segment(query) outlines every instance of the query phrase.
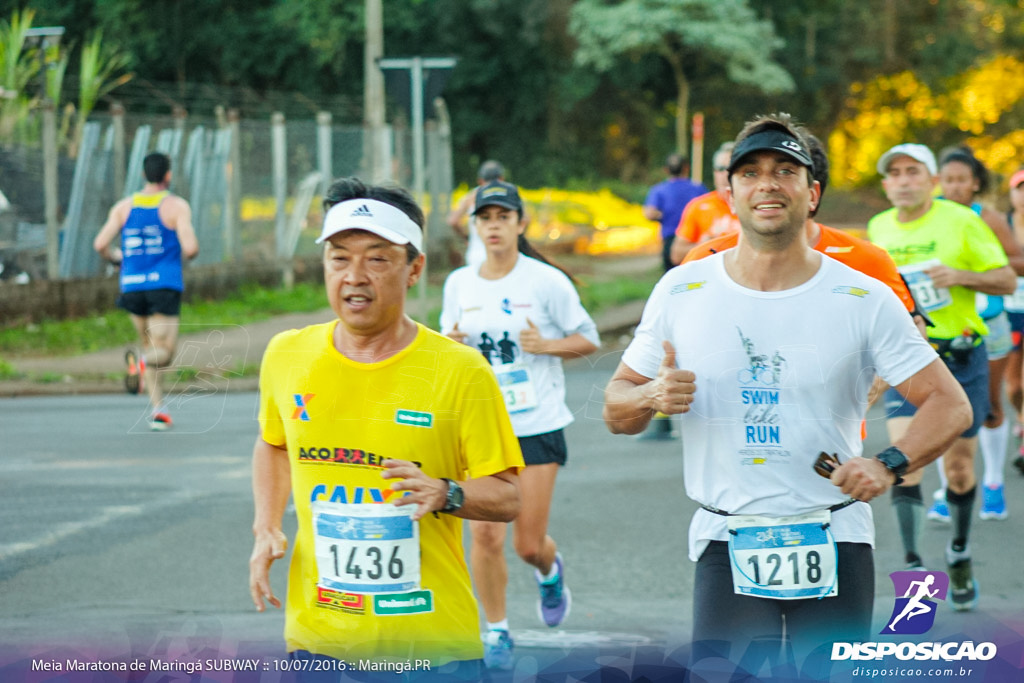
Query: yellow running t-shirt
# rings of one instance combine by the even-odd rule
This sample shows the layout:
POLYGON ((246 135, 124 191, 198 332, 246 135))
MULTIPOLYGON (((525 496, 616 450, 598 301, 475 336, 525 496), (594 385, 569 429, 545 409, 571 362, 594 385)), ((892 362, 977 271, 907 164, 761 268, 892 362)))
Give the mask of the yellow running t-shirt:
POLYGON ((932 264, 940 263, 951 268, 975 272, 983 272, 1007 265, 1008 259, 1000 243, 988 225, 971 209, 943 199, 936 199, 925 215, 913 221, 900 224, 895 208, 882 212, 869 221, 867 230, 870 241, 884 248, 892 257, 921 307, 927 312, 935 326, 928 331, 929 337, 939 339, 953 339, 968 329, 984 335, 989 331, 977 312, 974 291, 962 286, 936 288, 922 271, 932 264))
POLYGON ((301 650, 350 661, 366 658, 426 659, 435 667, 451 660, 479 659, 482 655, 477 607, 464 557, 461 518, 435 512, 414 523, 408 518, 415 506, 393 507, 389 480, 381 479, 381 460, 392 458, 414 461, 429 476, 465 480, 523 468, 522 456, 494 375, 478 352, 419 325, 415 341, 396 355, 377 363, 357 363, 345 357, 332 344, 335 321, 277 334, 267 348, 261 366, 259 420, 265 442, 287 448, 298 527, 289 573, 285 636, 288 651, 301 650))

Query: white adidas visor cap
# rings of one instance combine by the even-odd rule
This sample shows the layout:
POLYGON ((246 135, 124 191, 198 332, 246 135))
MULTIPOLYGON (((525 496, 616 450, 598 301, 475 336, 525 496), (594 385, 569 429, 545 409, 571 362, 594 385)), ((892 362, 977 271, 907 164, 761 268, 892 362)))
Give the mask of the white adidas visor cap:
POLYGON ((343 201, 330 208, 325 217, 322 231, 315 243, 320 244, 338 233, 349 230, 363 230, 377 235, 398 245, 410 244, 422 253, 422 229, 403 211, 387 203, 372 199, 361 198, 343 201))

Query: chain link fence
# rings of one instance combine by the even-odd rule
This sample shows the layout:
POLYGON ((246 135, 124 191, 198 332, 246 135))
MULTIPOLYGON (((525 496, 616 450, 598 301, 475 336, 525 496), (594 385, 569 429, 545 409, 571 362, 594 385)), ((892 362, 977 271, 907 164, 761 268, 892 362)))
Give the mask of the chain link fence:
MULTIPOLYGON (((58 189, 60 221, 59 273, 47 273, 42 150, 28 136, 0 146, 0 280, 69 279, 109 275, 112 269, 93 252, 92 241, 115 201, 143 187, 142 158, 153 150, 163 151, 172 158, 172 191, 189 200, 201 249, 196 265, 235 262, 290 262, 294 257, 316 253, 314 242, 321 216, 319 197, 332 178, 350 175, 366 176, 363 127, 336 123, 329 114, 288 118, 277 112, 262 118, 240 118, 236 111, 217 107, 213 116, 185 116, 181 109, 170 115, 117 112, 91 116, 75 160, 62 155, 58 163, 58 189)), ((427 126, 426 186, 431 196, 420 198, 434 226, 442 226, 451 195, 450 142, 443 126, 427 126)), ((384 173, 402 186, 412 187, 411 133, 406 126, 390 129, 391 167, 384 173)), ((427 248, 446 249, 446 233, 435 228, 427 248)))

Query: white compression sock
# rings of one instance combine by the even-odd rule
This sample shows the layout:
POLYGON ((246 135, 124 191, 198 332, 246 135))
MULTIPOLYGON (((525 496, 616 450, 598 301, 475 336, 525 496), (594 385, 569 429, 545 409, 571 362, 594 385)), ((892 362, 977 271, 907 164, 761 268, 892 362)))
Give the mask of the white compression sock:
POLYGON ((985 486, 1001 486, 1004 482, 1003 469, 1004 469, 1009 438, 1009 422, 1005 420, 999 426, 992 428, 982 426, 979 432, 979 445, 984 465, 983 482, 985 486))

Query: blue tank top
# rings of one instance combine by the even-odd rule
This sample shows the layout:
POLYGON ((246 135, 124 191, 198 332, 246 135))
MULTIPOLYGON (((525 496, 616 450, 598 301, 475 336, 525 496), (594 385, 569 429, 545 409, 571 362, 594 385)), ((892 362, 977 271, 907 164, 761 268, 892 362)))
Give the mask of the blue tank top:
POLYGON ((132 197, 132 208, 121 232, 121 247, 123 255, 120 282, 122 292, 164 289, 183 291, 181 248, 176 231, 169 229, 161 222, 158 211, 160 203, 170 192, 165 191, 153 194, 136 193, 132 197))

